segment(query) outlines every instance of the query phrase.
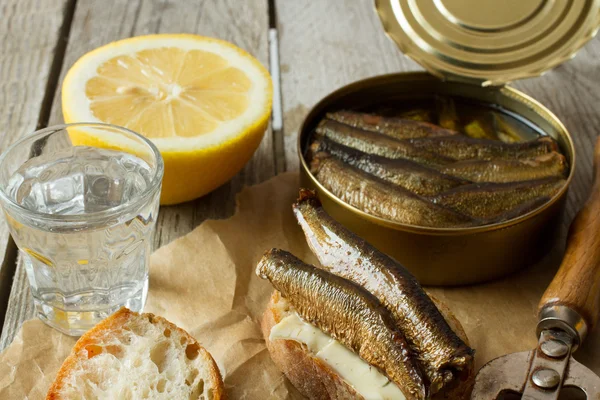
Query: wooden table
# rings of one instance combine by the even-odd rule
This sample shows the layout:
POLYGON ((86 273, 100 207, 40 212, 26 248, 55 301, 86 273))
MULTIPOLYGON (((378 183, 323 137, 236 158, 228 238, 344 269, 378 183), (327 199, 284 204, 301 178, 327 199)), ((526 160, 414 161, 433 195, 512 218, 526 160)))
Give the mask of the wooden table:
MULTIPOLYGON (((236 194, 243 186, 263 181, 282 171, 297 169, 296 136, 300 125, 311 106, 334 89, 353 81, 378 74, 421 69, 416 63, 404 56, 384 34, 370 0, 209 0, 0 0, 0 109, 0 151, 22 136, 47 125, 62 123, 60 92, 62 79, 69 68, 82 54, 109 42, 134 35, 181 32, 213 36, 233 42, 257 57, 265 65, 278 65, 281 73, 277 87, 281 97, 275 97, 274 109, 283 110, 283 124, 269 129, 253 159, 234 179, 205 197, 182 205, 161 208, 154 241, 157 248, 189 232, 207 218, 225 218, 233 213, 236 194), (269 36, 279 38, 278 46, 269 46, 269 36)), ((556 113, 572 133, 578 154, 576 173, 570 189, 564 223, 569 223, 587 195, 591 180, 591 152, 600 122, 600 37, 582 49, 576 58, 541 77, 518 82, 513 85, 538 99, 556 113)), ((0 258, 0 327, 3 321, 0 350, 10 343, 23 321, 33 316, 29 286, 15 247, 3 222, 0 229, 0 248, 6 249, 0 258)))

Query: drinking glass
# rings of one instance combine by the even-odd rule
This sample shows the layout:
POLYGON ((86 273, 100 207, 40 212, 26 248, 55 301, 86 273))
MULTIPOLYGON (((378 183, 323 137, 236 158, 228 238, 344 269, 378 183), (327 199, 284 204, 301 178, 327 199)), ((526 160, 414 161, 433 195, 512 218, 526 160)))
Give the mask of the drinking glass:
POLYGON ((163 166, 162 158, 157 148, 145 138, 127 129, 107 124, 84 123, 50 127, 39 131, 16 142, 0 157, 0 202, 12 236, 19 249, 31 288, 36 314, 44 322, 68 335, 80 335, 122 306, 138 312, 144 307, 148 288, 148 262, 159 204, 163 166))

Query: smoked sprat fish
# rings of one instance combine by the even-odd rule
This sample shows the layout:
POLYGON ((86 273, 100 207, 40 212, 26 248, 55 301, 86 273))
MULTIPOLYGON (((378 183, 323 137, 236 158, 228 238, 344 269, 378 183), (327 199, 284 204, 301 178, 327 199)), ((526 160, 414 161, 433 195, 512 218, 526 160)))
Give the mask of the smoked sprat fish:
POLYGON ((340 111, 327 113, 317 126, 305 153, 312 174, 323 186, 343 201, 369 214, 404 224, 440 228, 455 228, 486 225, 518 217, 518 212, 527 213, 534 204, 541 208, 543 199, 551 199, 558 190, 542 190, 534 181, 553 178, 559 180, 557 185, 565 184, 570 169, 567 160, 559 151, 558 143, 549 136, 540 136, 528 141, 518 141, 525 137, 534 137, 535 132, 523 130, 496 112, 486 112, 468 116, 468 124, 458 115, 453 99, 437 99, 438 122, 458 130, 446 129, 428 122, 412 121, 386 115, 399 115, 397 111, 385 110, 384 116, 353 111, 340 111), (432 209, 428 203, 442 207, 432 209))
POLYGON ((526 203, 534 201, 539 198, 551 198, 559 192, 566 184, 566 180, 559 178, 548 178, 531 181, 504 183, 487 183, 467 185, 452 189, 433 198, 434 203, 442 205, 479 220, 486 221, 498 221, 508 218, 503 218, 503 214, 513 215, 512 210, 526 203))
POLYGON ((396 140, 378 133, 357 128, 333 120, 323 119, 316 129, 317 136, 324 137, 334 142, 363 152, 377 155, 393 159, 405 159, 417 162, 426 165, 444 165, 454 161, 449 158, 424 149, 415 147, 408 141, 396 140))
POLYGON ((356 168, 345 164, 336 158, 324 154, 324 156, 314 157, 311 166, 318 181, 336 196, 345 202, 367 213, 404 224, 435 227, 452 227, 471 226, 475 225, 475 221, 471 218, 442 206, 437 205, 407 190, 372 176, 356 168))
POLYGON ((350 111, 339 111, 326 114, 326 118, 361 129, 378 132, 396 139, 403 139, 427 137, 435 137, 453 135, 457 134, 457 132, 440 127, 431 123, 417 120, 391 117, 384 117, 379 115, 350 111))
POLYGON ((473 182, 488 182, 501 183, 522 181, 553 177, 566 177, 568 170, 568 165, 565 157, 557 152, 552 152, 531 158, 508 160, 501 159, 495 160, 474 160, 458 161, 449 165, 443 166, 438 169, 442 173, 473 182))
POLYGON ((265 254, 258 264, 256 272, 258 276, 269 281, 294 308, 302 318, 342 343, 370 364, 382 370, 397 385, 407 391, 407 397, 417 399, 425 399, 428 395, 427 383, 402 333, 398 330, 391 314, 374 296, 362 287, 325 271, 304 263, 291 254, 282 250, 272 249, 265 254))
POLYGON ((496 223, 506 221, 515 218, 519 217, 537 209, 551 200, 551 198, 546 196, 541 196, 525 202, 517 206, 512 209, 505 212, 495 219, 489 220, 489 223, 496 223))
POLYGON ((507 143, 498 140, 476 139, 466 136, 458 135, 444 137, 407 139, 402 141, 410 144, 414 147, 425 151, 437 154, 440 156, 456 160, 471 160, 476 159, 481 160, 529 158, 559 150, 555 141, 548 137, 541 137, 527 142, 507 143))
POLYGON ((435 170, 407 160, 399 159, 391 159, 362 152, 333 142, 326 138, 314 142, 311 147, 314 168, 310 169, 315 174, 320 163, 319 159, 323 158, 323 152, 333 156, 345 163, 383 180, 401 187, 421 196, 432 196, 458 186, 470 183, 469 181, 446 175, 435 170))
POLYGON ((418 282, 406 269, 393 259, 382 253, 338 223, 324 211, 314 192, 301 189, 299 200, 293 206, 295 216, 305 235, 310 248, 317 257, 322 267, 333 274, 352 281, 363 287, 375 296, 394 316, 397 326, 404 334, 419 360, 431 385, 430 389, 432 394, 443 388, 455 379, 468 375, 472 368, 474 351, 465 344, 450 327, 438 309, 422 288, 418 282))

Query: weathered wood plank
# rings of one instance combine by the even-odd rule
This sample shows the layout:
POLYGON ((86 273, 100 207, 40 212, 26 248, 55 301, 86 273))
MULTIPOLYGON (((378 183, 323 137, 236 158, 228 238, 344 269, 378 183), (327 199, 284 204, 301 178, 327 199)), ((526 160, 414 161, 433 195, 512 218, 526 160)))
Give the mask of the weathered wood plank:
MULTIPOLYGON (((155 33, 193 33, 216 37, 233 42, 258 58, 264 65, 268 66, 268 23, 267 2, 263 0, 252 0, 240 2, 235 0, 186 2, 182 1, 114 0, 108 1, 78 0, 61 75, 61 80, 71 65, 83 54, 106 43, 131 36, 155 33)), ((228 183, 201 199, 181 205, 161 208, 158 219, 154 246, 159 247, 190 231, 207 218, 222 218, 232 214, 235 204, 235 195, 243 185, 257 183, 274 175, 275 167, 272 136, 269 129, 254 157, 242 171, 228 183)), ((18 265, 6 322, 0 342, 0 349, 11 342, 22 321, 32 317, 29 288, 24 282, 25 278, 22 265, 18 265)), ((56 91, 50 120, 51 124, 62 123, 60 88, 56 91)))
MULTIPOLYGON (((40 117, 50 105, 46 100, 46 88, 53 65, 54 51, 57 45, 67 5, 70 0, 5 0, 0 3, 0 65, 0 125, 2 129, 0 135, 0 153, 18 138, 34 131, 40 121, 40 117)), ((0 325, 2 325, 15 269, 16 255, 16 248, 9 234, 3 217, 0 226, 0 325)))
POLYGON ((310 108, 327 94, 344 85, 360 79, 391 72, 416 70, 423 69, 400 52, 384 33, 371 0, 354 1, 351 6, 345 0, 318 1, 304 0, 294 1, 276 0, 276 4, 279 39, 283 110, 284 116, 284 139, 286 163, 286 170, 295 170, 298 166, 296 143, 299 127, 310 108))

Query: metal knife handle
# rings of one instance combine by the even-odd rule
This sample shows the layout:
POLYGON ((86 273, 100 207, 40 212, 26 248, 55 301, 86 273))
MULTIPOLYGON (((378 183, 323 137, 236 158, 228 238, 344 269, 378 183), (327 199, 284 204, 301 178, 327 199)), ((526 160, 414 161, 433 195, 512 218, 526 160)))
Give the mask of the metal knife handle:
POLYGON ((592 329, 598 320, 600 309, 600 137, 596 143, 594 154, 594 177, 590 196, 571 224, 568 235, 565 256, 557 273, 542 297, 539 307, 540 324, 546 319, 546 325, 552 325, 552 321, 562 321, 577 332, 579 341, 583 341, 586 332, 592 329))

